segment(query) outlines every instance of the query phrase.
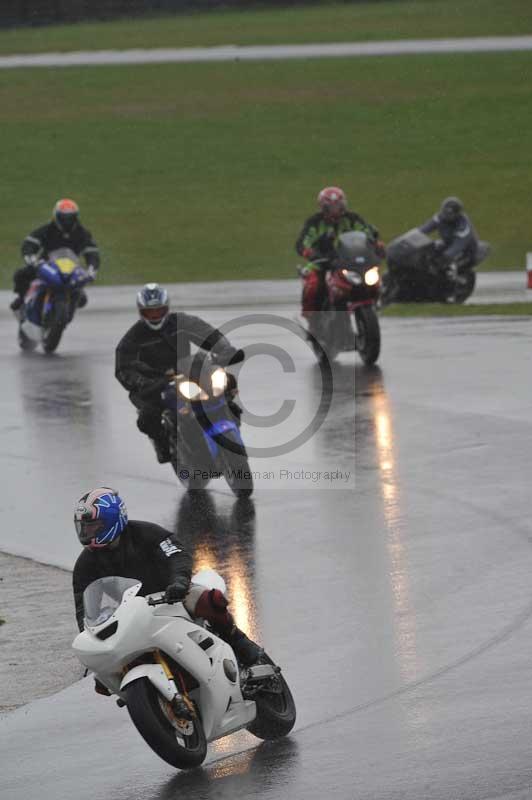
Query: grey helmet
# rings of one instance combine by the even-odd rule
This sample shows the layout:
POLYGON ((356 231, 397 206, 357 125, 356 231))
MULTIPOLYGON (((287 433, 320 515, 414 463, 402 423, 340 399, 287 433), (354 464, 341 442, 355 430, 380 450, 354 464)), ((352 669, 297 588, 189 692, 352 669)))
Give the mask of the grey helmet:
POLYGON ((439 213, 440 218, 445 222, 452 223, 456 222, 458 218, 464 209, 462 201, 457 196, 451 196, 444 199, 441 205, 439 213))
POLYGON ((147 326, 154 330, 158 330, 162 327, 168 316, 169 312, 169 304, 168 291, 156 283, 148 283, 137 293, 137 306, 141 319, 145 322, 147 326))

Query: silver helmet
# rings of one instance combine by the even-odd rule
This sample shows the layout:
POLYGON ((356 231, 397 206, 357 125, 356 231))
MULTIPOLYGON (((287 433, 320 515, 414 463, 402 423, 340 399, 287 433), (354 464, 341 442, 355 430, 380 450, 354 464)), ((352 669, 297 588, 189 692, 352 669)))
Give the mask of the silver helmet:
POLYGON ((148 283, 137 293, 137 307, 141 318, 151 329, 156 330, 160 329, 163 325, 169 314, 169 304, 168 291, 156 283, 148 283))

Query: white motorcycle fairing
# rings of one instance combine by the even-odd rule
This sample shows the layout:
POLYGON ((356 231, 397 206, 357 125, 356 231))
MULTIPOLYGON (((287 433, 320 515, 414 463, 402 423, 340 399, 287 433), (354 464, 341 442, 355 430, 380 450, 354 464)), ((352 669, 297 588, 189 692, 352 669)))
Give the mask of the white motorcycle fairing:
MULTIPOLYGON (((148 599, 137 595, 142 584, 131 579, 105 578, 94 582, 86 591, 94 589, 103 593, 108 605, 99 604, 95 618, 85 619, 85 630, 77 636, 73 643, 73 649, 81 663, 94 672, 100 682, 123 701, 127 701, 126 688, 137 680, 146 678, 168 702, 174 700, 179 692, 173 677, 161 663, 136 663, 130 670, 128 666, 146 654, 157 653, 171 658, 197 682, 198 686, 187 693, 197 706, 206 740, 211 741, 247 726, 256 716, 255 701, 243 699, 238 664, 232 648, 217 636, 192 620, 182 603, 149 606, 148 599), (126 587, 119 598, 110 598, 101 587, 113 579, 120 588, 126 587)), ((208 588, 220 588, 222 580, 215 572, 216 580, 212 580, 213 576, 198 573, 192 581, 208 588)))

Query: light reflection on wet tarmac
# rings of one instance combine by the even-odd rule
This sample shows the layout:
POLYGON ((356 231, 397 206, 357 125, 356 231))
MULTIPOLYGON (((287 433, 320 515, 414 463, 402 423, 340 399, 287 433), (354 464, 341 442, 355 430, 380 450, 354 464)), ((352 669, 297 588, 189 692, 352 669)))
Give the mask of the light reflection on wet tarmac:
POLYGON ((224 576, 228 587, 228 594, 236 624, 252 637, 258 636, 260 627, 258 623, 254 592, 255 574, 255 526, 256 514, 254 501, 250 499, 233 500, 227 515, 217 510, 217 498, 207 491, 200 491, 192 494, 184 494, 179 503, 176 521, 176 532, 178 537, 194 554, 194 571, 206 568, 214 569, 224 576))

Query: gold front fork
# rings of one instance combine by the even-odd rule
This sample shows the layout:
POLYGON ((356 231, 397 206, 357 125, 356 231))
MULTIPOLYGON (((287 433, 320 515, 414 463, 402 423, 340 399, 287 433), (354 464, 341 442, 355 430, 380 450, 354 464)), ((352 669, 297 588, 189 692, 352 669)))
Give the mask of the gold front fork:
POLYGON ((180 688, 165 658, 159 650, 155 650, 153 654, 155 662, 160 665, 165 673, 166 677, 176 685, 176 689, 179 695, 182 699, 190 712, 195 718, 196 714, 194 705, 186 692, 180 688))

